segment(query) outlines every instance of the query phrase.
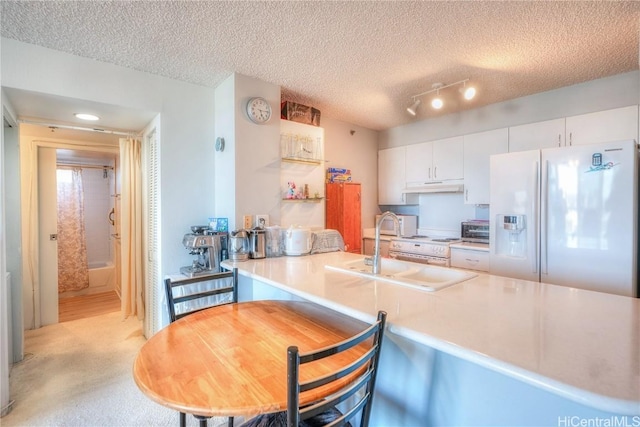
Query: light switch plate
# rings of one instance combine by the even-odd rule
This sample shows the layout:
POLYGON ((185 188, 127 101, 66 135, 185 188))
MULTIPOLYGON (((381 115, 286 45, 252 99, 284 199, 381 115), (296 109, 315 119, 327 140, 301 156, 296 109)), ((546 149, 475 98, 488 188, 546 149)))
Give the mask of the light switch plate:
POLYGON ((252 216, 250 215, 244 215, 243 219, 244 223, 243 228, 246 229, 251 229, 252 227, 252 216))

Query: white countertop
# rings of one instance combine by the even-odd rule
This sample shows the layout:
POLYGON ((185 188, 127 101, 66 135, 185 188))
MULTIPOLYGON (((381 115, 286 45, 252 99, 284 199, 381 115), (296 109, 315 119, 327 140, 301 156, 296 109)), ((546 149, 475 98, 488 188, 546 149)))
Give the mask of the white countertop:
POLYGON ((363 320, 372 321, 378 310, 387 310, 389 328, 391 332, 507 375, 585 405, 617 414, 640 415, 640 299, 626 297, 482 274, 472 279, 435 292, 428 292, 324 269, 325 265, 356 259, 361 255, 335 252, 310 256, 271 258, 232 263, 225 260, 225 267, 237 266, 241 274, 264 282, 293 294, 363 320))

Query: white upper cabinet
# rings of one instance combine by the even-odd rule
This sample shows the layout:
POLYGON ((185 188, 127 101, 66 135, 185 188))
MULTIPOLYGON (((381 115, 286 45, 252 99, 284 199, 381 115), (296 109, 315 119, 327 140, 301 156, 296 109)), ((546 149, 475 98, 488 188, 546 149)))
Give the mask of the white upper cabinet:
POLYGON ((551 120, 511 127, 509 129, 509 152, 524 151, 565 146, 565 118, 551 120))
POLYGON ((406 147, 399 147, 381 150, 378 151, 378 204, 383 205, 398 205, 407 204, 406 200, 406 196, 402 191, 406 185, 405 163, 406 153, 406 147))
POLYGON ((432 142, 433 146, 433 158, 434 180, 439 181, 463 179, 464 173, 463 163, 464 159, 463 153, 464 147, 464 138, 460 136, 434 141, 432 142))
POLYGON ((458 179, 462 179, 464 171, 463 164, 463 160, 464 138, 461 136, 406 146, 406 182, 408 186, 437 181, 444 181, 458 179))
POLYGON ((504 153, 508 152, 509 142, 509 132, 508 128, 504 128, 467 135, 464 136, 464 204, 489 204, 490 155, 504 153))
POLYGON ((433 150, 431 141, 423 143, 406 146, 406 182, 410 183, 414 182, 419 183, 431 181, 432 177, 433 150))
POLYGON ((633 106, 625 107, 569 117, 566 118, 566 131, 567 145, 578 145, 623 140, 634 140, 638 141, 638 104, 633 106))

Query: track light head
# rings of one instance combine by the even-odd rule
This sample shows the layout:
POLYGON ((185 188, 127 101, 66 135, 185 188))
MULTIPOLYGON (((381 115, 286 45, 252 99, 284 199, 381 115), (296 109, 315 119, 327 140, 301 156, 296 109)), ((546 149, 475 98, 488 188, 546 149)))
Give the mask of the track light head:
POLYGON ((466 80, 463 87, 459 89, 461 90, 460 91, 463 95, 463 96, 466 100, 470 100, 474 98, 476 94, 476 90, 475 87, 471 86, 467 87, 466 84, 466 80))
POLYGON ((407 113, 408 111, 411 115, 415 116, 417 112, 417 107, 420 105, 421 101, 419 100, 415 100, 415 101, 411 106, 407 108, 407 113))
POLYGON ((438 94, 436 97, 432 99, 431 106, 435 109, 440 109, 444 106, 442 98, 438 97, 440 96, 438 94))

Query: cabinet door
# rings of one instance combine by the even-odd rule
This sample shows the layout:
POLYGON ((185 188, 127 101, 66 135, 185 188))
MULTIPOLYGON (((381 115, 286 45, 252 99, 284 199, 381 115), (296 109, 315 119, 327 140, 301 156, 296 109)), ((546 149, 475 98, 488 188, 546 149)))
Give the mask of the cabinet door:
POLYGON ((343 188, 344 206, 343 215, 344 219, 342 232, 347 252, 357 253, 361 252, 362 233, 361 228, 361 184, 344 184, 343 188))
POLYGON ((557 119, 511 127, 509 129, 509 152, 534 150, 547 148, 560 147, 565 145, 565 118, 557 119))
POLYGON ((432 172, 433 154, 432 149, 433 145, 430 141, 425 143, 416 144, 406 146, 406 181, 407 185, 416 184, 420 184, 432 180, 433 170, 432 172))
POLYGON ((451 266, 455 268, 460 268, 480 271, 489 272, 489 252, 485 251, 470 250, 457 248, 451 248, 451 266))
POLYGON ((580 145, 613 141, 626 140, 638 140, 638 105, 631 106, 570 117, 566 117, 566 132, 568 145, 580 145))
POLYGON ((504 128, 495 130, 472 134, 464 136, 464 185, 465 189, 464 204, 489 204, 489 198, 490 156, 494 154, 506 153, 508 150, 508 128, 504 128))
POLYGON ((463 179, 464 173, 463 165, 464 159, 463 153, 464 147, 464 137, 460 136, 441 140, 433 141, 433 179, 439 181, 459 179, 463 179))
POLYGON ((360 253, 362 242, 361 219, 361 184, 357 183, 327 183, 325 191, 326 197, 326 217, 325 227, 328 229, 335 229, 342 235, 345 245, 345 250, 348 252, 360 253))
MULTIPOLYGON (((373 256, 375 252, 375 239, 371 238, 364 238, 363 241, 363 255, 373 256)), ((380 240, 380 253, 382 257, 389 258, 390 241, 386 240, 380 240)))
POLYGON ((370 256, 374 255, 374 251, 375 239, 368 238, 364 238, 363 241, 363 254, 369 256, 370 256))
POLYGON ((383 205, 400 205, 405 204, 405 198, 402 192, 406 185, 405 162, 405 155, 406 151, 405 147, 398 147, 378 151, 378 204, 383 205))

